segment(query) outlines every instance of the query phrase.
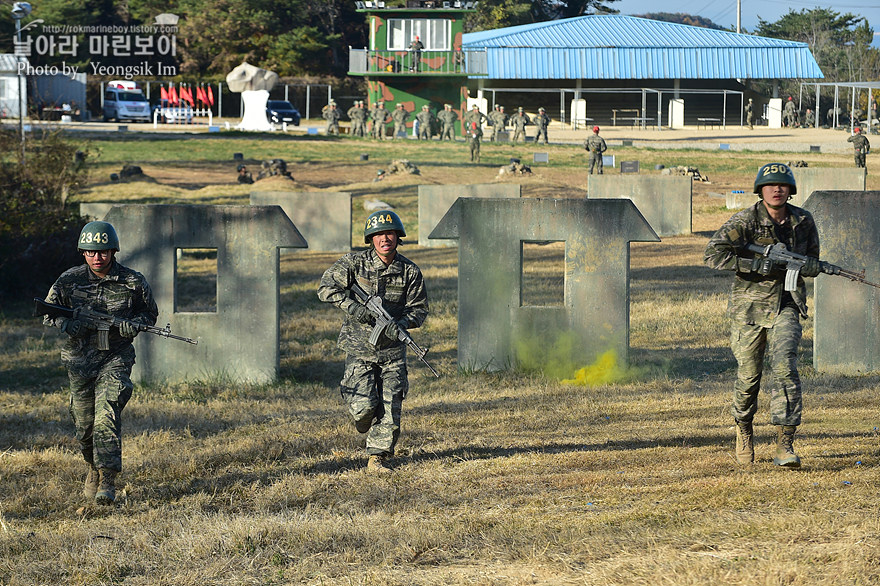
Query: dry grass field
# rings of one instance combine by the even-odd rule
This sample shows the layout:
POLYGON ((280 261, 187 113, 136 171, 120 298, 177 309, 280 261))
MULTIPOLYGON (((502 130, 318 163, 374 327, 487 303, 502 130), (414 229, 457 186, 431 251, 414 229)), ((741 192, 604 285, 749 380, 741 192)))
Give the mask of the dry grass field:
MULTIPOLYGON (((422 268, 429 288, 432 315, 414 335, 443 377, 436 379, 416 360, 410 363, 410 387, 392 476, 367 475, 361 441, 337 396, 343 357, 334 347, 342 316, 314 295, 321 274, 339 255, 298 251, 282 255, 281 377, 268 385, 234 384, 224 379, 139 387, 124 413, 124 469, 117 506, 100 508, 80 496, 84 472, 69 420, 59 333, 45 330, 22 306, 3 309, 0 327, 0 585, 420 585, 707 584, 784 585, 880 583, 880 517, 877 513, 880 478, 880 375, 834 376, 812 370, 812 321, 806 322, 800 362, 805 398, 804 424, 794 444, 805 465, 797 472, 773 466, 767 395, 763 394, 756 422, 758 463, 739 467, 733 456, 733 421, 728 411, 735 366, 728 344, 724 312, 731 276, 702 266, 703 249, 710 233, 732 214, 713 193, 749 188, 760 162, 792 159, 791 154, 640 150, 611 147, 624 157, 641 159, 643 171, 657 164, 698 166, 712 182, 694 184, 694 234, 632 245, 630 365, 595 365, 591 385, 570 384, 535 372, 468 373, 457 368, 457 249, 402 248, 422 268)), ((280 140, 187 138, 157 142, 131 135, 123 140, 91 139, 96 162, 91 185, 78 201, 246 203, 250 187, 235 185, 232 152, 243 152, 250 166, 273 156, 287 159, 297 187, 353 192, 356 219, 365 200, 380 199, 395 205, 416 242, 417 183, 490 183, 511 156, 531 157, 525 147, 484 145, 482 166, 465 165, 466 147, 459 145, 372 144, 366 141, 280 140), (422 175, 372 183, 377 168, 402 156, 421 167, 422 175), (118 184, 102 179, 125 163, 140 164, 150 180, 118 184)), ((587 184, 581 148, 556 144, 548 149, 552 163, 519 180, 527 197, 582 196, 587 184)), ((195 255, 186 262, 193 305, 205 304, 198 282, 210 276, 212 258, 195 255)), ((850 166, 850 155, 804 154, 811 166, 850 166)), ((552 289, 539 254, 534 279, 552 289)), ((553 250, 546 250, 548 274, 558 269, 553 250)))

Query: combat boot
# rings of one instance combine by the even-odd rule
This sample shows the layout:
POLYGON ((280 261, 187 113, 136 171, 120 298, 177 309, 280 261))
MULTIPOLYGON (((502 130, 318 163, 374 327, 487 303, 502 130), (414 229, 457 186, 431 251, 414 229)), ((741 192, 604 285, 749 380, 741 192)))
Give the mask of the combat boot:
POLYGON ((83 492, 84 496, 89 499, 95 499, 99 483, 99 473, 94 464, 89 464, 89 469, 85 480, 83 492))
POLYGON ((100 468, 99 473, 100 479, 98 488, 95 497, 97 503, 107 505, 114 504, 116 493, 115 480, 117 475, 117 471, 106 468, 100 468))
POLYGON ((737 462, 741 464, 747 464, 754 463, 753 425, 751 421, 742 421, 736 420, 736 447, 735 449, 737 462))
POLYGON ((385 466, 386 457, 379 455, 370 455, 367 464, 367 471, 374 474, 383 475, 391 473, 391 469, 385 466))
POLYGON ((777 446, 774 459, 774 464, 785 467, 792 468, 800 468, 800 459, 793 449, 793 441, 796 430, 796 426, 777 426, 777 446))

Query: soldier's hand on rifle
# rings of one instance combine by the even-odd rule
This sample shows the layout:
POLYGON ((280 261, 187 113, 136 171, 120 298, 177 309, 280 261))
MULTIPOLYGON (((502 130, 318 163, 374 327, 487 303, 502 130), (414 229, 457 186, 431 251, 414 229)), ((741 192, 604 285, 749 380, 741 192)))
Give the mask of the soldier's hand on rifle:
POLYGON ((399 336, 401 329, 405 329, 406 324, 402 319, 397 321, 390 321, 387 325, 384 331, 385 336, 392 340, 397 340, 399 336))
POLYGON ((807 257, 806 262, 800 271, 802 276, 807 277, 816 277, 820 272, 820 262, 818 258, 812 257, 807 257))
POLYGON ((365 306, 358 303, 352 303, 349 307, 349 313, 355 320, 361 323, 371 325, 375 322, 375 318, 365 306))
POLYGON ((765 276, 772 274, 778 267, 776 262, 766 257, 760 256, 753 257, 751 271, 758 274, 765 276))
POLYGON ((118 328, 120 335, 126 338, 133 338, 137 335, 138 331, 137 327, 132 323, 128 321, 119 323, 118 328))
POLYGON ((70 336, 75 338, 84 337, 88 334, 88 329, 84 323, 81 320, 68 318, 63 320, 61 327, 61 331, 68 334, 70 336))

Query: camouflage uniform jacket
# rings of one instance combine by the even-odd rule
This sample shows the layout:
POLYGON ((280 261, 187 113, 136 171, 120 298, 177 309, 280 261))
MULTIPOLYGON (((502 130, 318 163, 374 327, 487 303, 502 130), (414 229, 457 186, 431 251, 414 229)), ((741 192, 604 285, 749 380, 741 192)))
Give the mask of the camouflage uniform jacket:
POLYGON ((391 112, 391 116, 392 120, 396 123, 401 124, 405 123, 409 118, 410 114, 406 109, 402 108, 397 108, 391 112))
POLYGON ((514 128, 524 132, 525 126, 532 124, 530 117, 524 113, 517 113, 510 118, 510 121, 514 128))
POLYGON ((465 115, 464 120, 467 127, 471 127, 470 126, 472 122, 477 122, 481 126, 483 122, 488 120, 488 117, 480 111, 476 111, 472 109, 465 115))
POLYGON ((868 154, 870 150, 870 144, 868 138, 862 134, 859 133, 848 137, 847 141, 853 143, 854 150, 859 153, 864 154, 868 154))
MULTIPOLYGON (((147 325, 154 325, 158 316, 158 310, 149 285, 143 275, 114 261, 110 271, 103 279, 94 274, 86 264, 71 268, 63 273, 52 286, 46 299, 46 302, 73 308, 88 305, 94 310, 147 325)), ((80 338, 68 337, 62 352, 62 361, 67 362, 85 359, 99 361, 110 355, 119 353, 132 347, 131 339, 122 337, 116 327, 109 330, 109 351, 98 350, 97 331, 80 338)), ((65 318, 51 318, 47 316, 43 319, 45 325, 60 328, 65 318)))
POLYGON ((370 120, 377 124, 386 124, 388 117, 388 110, 383 107, 381 108, 377 107, 370 110, 370 120))
POLYGON ((425 128, 430 129, 432 125, 435 118, 432 112, 423 110, 416 115, 416 119, 420 125, 420 129, 425 128))
MULTIPOLYGON (((811 214, 802 208, 787 204, 789 230, 779 230, 766 211, 763 201, 759 200, 756 204, 732 216, 711 238, 705 251, 704 262, 713 269, 737 271, 731 291, 728 306, 728 314, 736 322, 771 327, 774 319, 783 306, 785 270, 779 267, 766 276, 752 271, 752 260, 757 254, 744 248, 749 244, 770 245, 780 241, 778 234, 785 234, 783 241, 790 251, 807 256, 818 257, 820 252, 818 231, 811 214)), ((799 276, 796 291, 791 292, 791 297, 803 317, 807 317, 806 290, 803 278, 799 276)))
POLYGON ((448 110, 444 109, 437 114, 437 119, 444 125, 453 125, 457 121, 458 117, 456 113, 452 110, 448 110))
POLYGON ((384 361, 402 358, 406 353, 406 345, 398 340, 391 340, 382 333, 375 347, 368 342, 373 326, 359 322, 350 315, 350 305, 359 303, 348 289, 355 280, 369 295, 378 295, 383 301, 384 308, 396 319, 404 321, 407 329, 420 327, 428 313, 427 295, 421 271, 414 263, 397 252, 392 262, 387 267, 372 247, 367 250, 346 254, 323 273, 317 293, 320 300, 337 306, 345 312, 345 317, 338 339, 337 347, 348 354, 364 360, 384 361))
POLYGON ((603 138, 597 134, 593 134, 586 139, 584 143, 584 147, 587 151, 594 152, 599 154, 603 153, 607 150, 607 146, 603 138))
POLYGON ((533 120, 534 125, 536 126, 539 131, 546 129, 549 125, 551 121, 550 117, 544 113, 538 113, 533 120))

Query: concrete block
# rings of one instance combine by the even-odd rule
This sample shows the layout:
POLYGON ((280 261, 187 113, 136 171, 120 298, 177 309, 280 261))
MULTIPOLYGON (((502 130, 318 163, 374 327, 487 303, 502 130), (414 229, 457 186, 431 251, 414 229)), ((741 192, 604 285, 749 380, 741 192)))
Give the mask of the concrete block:
POLYGON ((80 215, 91 220, 102 220, 110 209, 117 204, 102 202, 89 202, 80 204, 80 215))
POLYGON ((817 191, 833 191, 837 190, 848 191, 862 191, 866 189, 867 173, 865 168, 827 168, 791 167, 796 181, 798 192, 789 202, 801 208, 812 192, 817 191))
POLYGON ((597 357, 612 349, 625 364, 628 358, 629 330, 629 241, 659 241, 657 236, 632 202, 628 200, 459 198, 431 233, 430 238, 459 239, 458 340, 458 361, 461 368, 496 370, 524 364, 539 368, 551 376, 571 377, 577 369, 593 363, 597 357), (522 302, 522 256, 524 243, 540 243, 548 241, 565 241, 564 298, 562 306, 524 306, 522 302))
POLYGON ((727 209, 743 209, 754 204, 758 197, 756 194, 752 193, 752 190, 735 190, 725 195, 727 209))
MULTIPOLYGON (((814 366, 817 371, 850 374, 863 374, 880 370, 880 289, 837 276, 821 274, 815 279, 814 294, 814 366)), ((880 215, 880 191, 814 191, 802 206, 812 213, 819 231, 822 260, 855 271, 865 270, 865 277, 871 282, 880 283, 880 215)))
POLYGON ((179 381, 217 378, 256 383, 270 382, 277 377, 279 365, 279 248, 304 248, 307 243, 279 206, 121 205, 117 205, 104 218, 114 225, 120 237, 121 249, 118 255, 122 263, 144 274, 151 286, 159 309, 159 327, 169 321, 175 334, 197 339, 200 343, 196 346, 147 334, 136 337, 137 362, 132 377, 140 381, 179 381), (217 250, 216 312, 178 312, 176 308, 176 257, 179 248, 213 248, 217 250))
POLYGON ((471 185, 420 185, 418 194, 419 234, 419 245, 425 247, 443 247, 454 246, 458 244, 453 240, 446 240, 430 238, 431 233, 453 204, 459 197, 470 198, 521 198, 521 184, 473 184, 471 185))
POLYGON ((683 176, 639 175, 603 175, 588 175, 588 199, 626 198, 632 200, 657 234, 661 237, 692 233, 692 178, 683 176))
POLYGON ((346 192, 306 192, 260 191, 250 193, 250 205, 277 205, 281 207, 305 239, 310 251, 329 252, 347 252, 351 250, 352 234, 352 211, 351 194, 346 192))

